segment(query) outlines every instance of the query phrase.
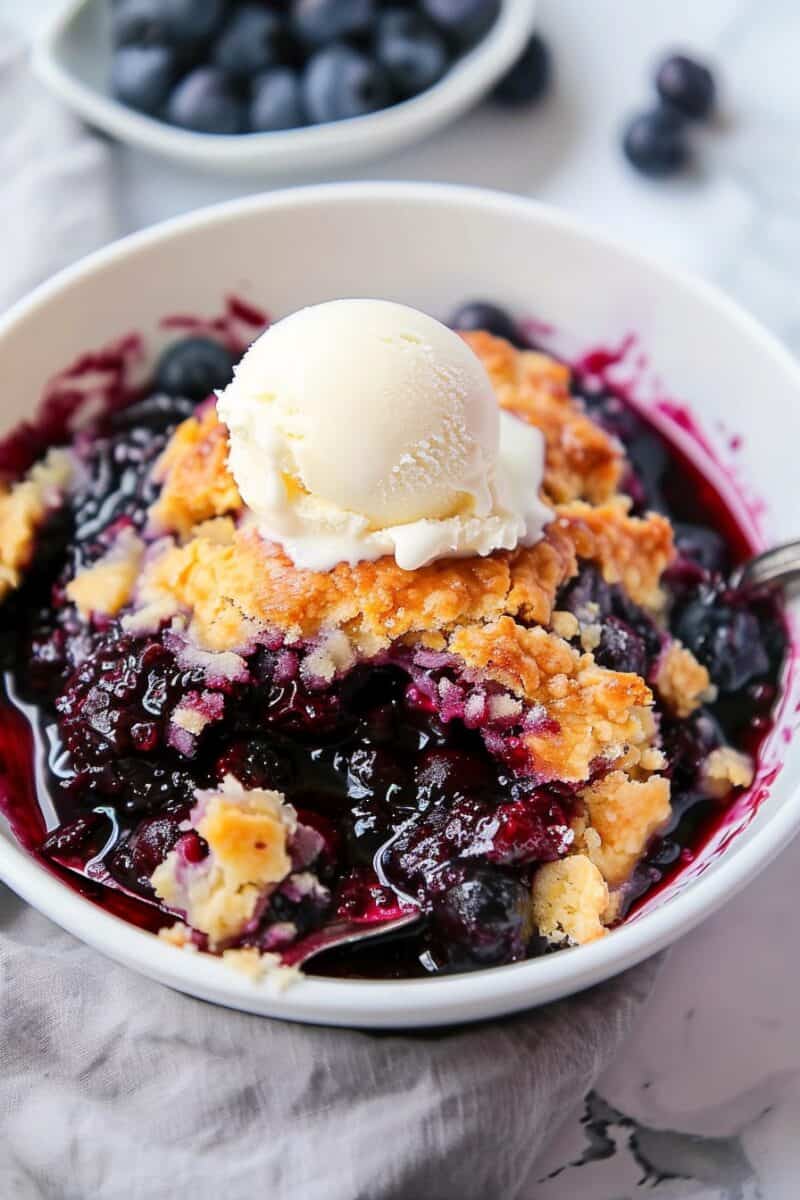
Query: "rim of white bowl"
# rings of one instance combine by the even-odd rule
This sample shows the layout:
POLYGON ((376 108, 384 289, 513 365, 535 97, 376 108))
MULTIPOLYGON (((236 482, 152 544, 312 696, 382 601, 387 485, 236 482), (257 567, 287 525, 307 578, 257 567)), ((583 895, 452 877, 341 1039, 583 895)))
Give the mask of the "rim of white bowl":
POLYGON ((279 132, 217 136, 184 130, 132 110, 69 71, 59 59, 58 46, 82 7, 97 0, 71 0, 47 22, 33 44, 33 67, 39 78, 65 102, 88 121, 121 140, 163 156, 219 170, 268 171, 284 174, 294 170, 313 169, 379 156, 420 140, 456 118, 481 99, 514 62, 534 28, 537 0, 503 0, 497 20, 481 41, 454 64, 440 81, 416 97, 365 116, 279 132))
MULTIPOLYGON (((279 994, 268 980, 255 984, 209 956, 181 952, 94 905, 64 884, 8 836, 0 835, 0 877, 18 894, 72 934, 111 957, 181 991, 238 1009, 304 1022, 357 1027, 420 1027, 456 1023, 512 1013, 568 995, 603 981, 657 953, 719 908, 774 858, 800 829, 800 805, 785 805, 730 858, 723 853, 714 871, 693 881, 686 891, 599 941, 540 958, 460 975, 391 981, 336 979, 308 976, 279 994)), ((350 182, 283 189, 215 205, 171 219, 117 241, 58 273, 0 317, 0 355, 5 334, 61 291, 90 274, 187 229, 201 230, 253 212, 370 203, 474 208, 539 223, 599 245, 692 294, 719 313, 787 375, 800 396, 800 366, 774 336, 714 286, 632 248, 582 222, 538 202, 486 189, 426 183, 350 182)))

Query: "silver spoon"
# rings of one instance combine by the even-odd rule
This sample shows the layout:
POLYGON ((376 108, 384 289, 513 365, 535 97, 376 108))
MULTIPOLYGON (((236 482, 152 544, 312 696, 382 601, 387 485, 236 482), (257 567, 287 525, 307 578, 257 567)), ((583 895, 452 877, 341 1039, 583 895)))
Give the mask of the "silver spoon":
POLYGON ((369 925, 345 920, 333 922, 311 933, 281 953, 281 958, 284 965, 298 967, 303 966, 316 956, 326 951, 339 947, 350 946, 381 937, 412 927, 421 921, 422 913, 417 907, 414 910, 386 920, 369 925))
POLYGON ((757 555, 736 567, 730 576, 730 585, 735 588, 745 587, 784 586, 790 587, 800 582, 800 540, 795 540, 771 548, 757 555))

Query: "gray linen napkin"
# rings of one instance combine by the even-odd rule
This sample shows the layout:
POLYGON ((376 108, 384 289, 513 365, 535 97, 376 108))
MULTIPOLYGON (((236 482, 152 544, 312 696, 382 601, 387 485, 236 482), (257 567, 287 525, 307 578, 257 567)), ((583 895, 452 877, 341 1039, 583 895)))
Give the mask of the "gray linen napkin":
MULTIPOLYGON (((106 960, 37 914, 0 885, 0 1197, 18 1200, 173 1200, 240 1200, 261 1194, 288 1200, 443 1200, 532 1199, 536 1155, 558 1124, 616 1054, 656 975, 655 961, 582 995, 520 1017, 446 1033, 382 1035, 307 1027, 244 1015, 181 996, 106 960)), ((4 268, 0 276, 0 305, 113 234, 108 152, 47 98, 31 80, 20 44, 0 34, 0 243, 4 268)))

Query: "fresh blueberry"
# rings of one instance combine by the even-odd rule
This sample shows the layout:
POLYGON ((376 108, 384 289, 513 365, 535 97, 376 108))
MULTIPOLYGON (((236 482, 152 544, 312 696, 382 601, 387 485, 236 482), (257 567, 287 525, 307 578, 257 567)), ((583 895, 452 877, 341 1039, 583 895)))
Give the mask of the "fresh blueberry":
POLYGON ((511 107, 535 102, 542 98, 548 87, 551 75, 551 60, 548 47, 539 35, 534 34, 515 63, 495 87, 493 95, 498 102, 511 107))
POLYGON ((291 7, 291 21, 293 29, 301 40, 315 47, 320 47, 339 39, 366 34, 372 26, 375 18, 375 0, 293 0, 291 7))
POLYGON ((249 113, 249 127, 256 132, 269 132, 295 128, 306 123, 300 79, 297 73, 288 67, 276 67, 256 77, 253 82, 249 113))
POLYGON ((520 334, 511 316, 502 308, 490 302, 477 300, 467 302, 458 308, 450 317, 448 323, 453 329, 461 331, 474 331, 483 330, 516 344, 520 342, 520 334))
POLYGON ((157 43, 198 43, 212 36, 222 21, 227 5, 227 0, 121 0, 114 5, 112 17, 112 37, 115 45, 157 43))
POLYGON ((281 21, 277 14, 256 3, 246 3, 236 9, 217 41, 212 54, 213 64, 234 76, 247 76, 263 70, 277 63, 280 58, 280 46, 283 30, 281 21))
POLYGON ((723 602, 712 588, 701 588, 679 613, 673 623, 673 632, 707 668, 713 683, 724 693, 736 692, 753 680, 765 674, 769 668, 769 659, 757 617, 745 608, 735 608, 723 602))
POLYGON ((198 67, 185 76, 172 91, 166 110, 167 119, 174 124, 193 131, 217 134, 236 134, 243 130, 245 123, 244 106, 232 87, 227 76, 216 67, 198 67))
POLYGON ((673 522, 676 546, 681 556, 690 559, 709 572, 724 573, 729 563, 729 556, 725 541, 719 533, 709 527, 685 522, 673 522))
POLYGON ((629 162, 640 172, 655 177, 664 177, 675 173, 684 166, 688 158, 688 147, 683 120, 676 111, 662 107, 633 117, 625 130, 623 140, 623 150, 629 162))
POLYGON ((317 52, 310 60, 304 72, 302 82, 304 106, 312 122, 321 123, 361 116, 385 107, 391 97, 391 91, 385 72, 377 63, 345 44, 336 43, 317 52))
POLYGON ((447 69, 449 59, 445 39, 416 13, 401 9, 387 9, 380 15, 375 42, 375 57, 385 69, 399 97, 406 98, 422 92, 438 81, 447 69))
POLYGON ((128 45, 117 50, 113 56, 110 81, 113 95, 124 104, 146 113, 155 113, 164 103, 175 79, 175 66, 174 55, 168 47, 156 45, 128 45))
POLYGON ((481 966, 512 961, 524 956, 529 923, 530 900, 528 891, 519 881, 491 867, 477 867, 466 873, 466 877, 443 893, 435 902, 433 912, 434 927, 442 940, 452 964, 464 967, 481 966))
POLYGON ((420 9, 440 30, 450 40, 462 48, 475 43, 485 34, 497 18, 500 7, 500 0, 420 0, 420 9))
POLYGON ((713 106, 715 97, 715 82, 711 71, 703 64, 686 56, 677 54, 669 57, 662 62, 656 74, 656 88, 664 101, 680 110, 685 116, 696 119, 702 119, 708 116, 713 106))
POLYGON ((210 395, 215 389, 224 387, 230 382, 236 358, 228 349, 212 339, 197 336, 182 339, 166 349, 157 363, 155 381, 158 388, 168 395, 185 397, 198 402, 210 395))

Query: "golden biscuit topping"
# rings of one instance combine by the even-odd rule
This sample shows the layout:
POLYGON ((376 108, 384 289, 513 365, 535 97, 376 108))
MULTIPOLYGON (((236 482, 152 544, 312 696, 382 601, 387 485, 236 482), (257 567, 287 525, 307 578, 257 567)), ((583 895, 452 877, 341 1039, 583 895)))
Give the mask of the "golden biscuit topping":
POLYGON ((582 945, 603 937, 607 931, 604 924, 609 907, 609 891, 601 873, 589 858, 581 854, 575 854, 563 859, 543 864, 537 872, 533 883, 532 902, 534 920, 542 937, 554 944, 582 945))
POLYGON ((580 498, 598 504, 614 495, 621 477, 623 462, 622 452, 618 444, 585 415, 569 390, 570 369, 543 353, 517 350, 506 341, 482 331, 462 335, 483 363, 489 375, 501 406, 542 431, 546 445, 544 489, 547 499, 559 504, 580 498))
POLYGON ((34 465, 22 480, 8 487, 0 484, 0 600, 10 591, 19 586, 24 569, 28 566, 34 551, 35 538, 48 513, 59 504, 73 472, 72 456, 63 450, 51 449, 42 461, 34 465))
POLYGON ((188 861, 179 847, 169 853, 153 874, 152 883, 157 896, 169 907, 184 914, 190 925, 208 936, 212 948, 241 933, 265 894, 288 875, 292 866, 286 841, 296 828, 296 813, 279 792, 261 790, 245 791, 234 779, 227 779, 219 792, 199 792, 190 823, 208 847, 208 855, 199 861, 188 861))

